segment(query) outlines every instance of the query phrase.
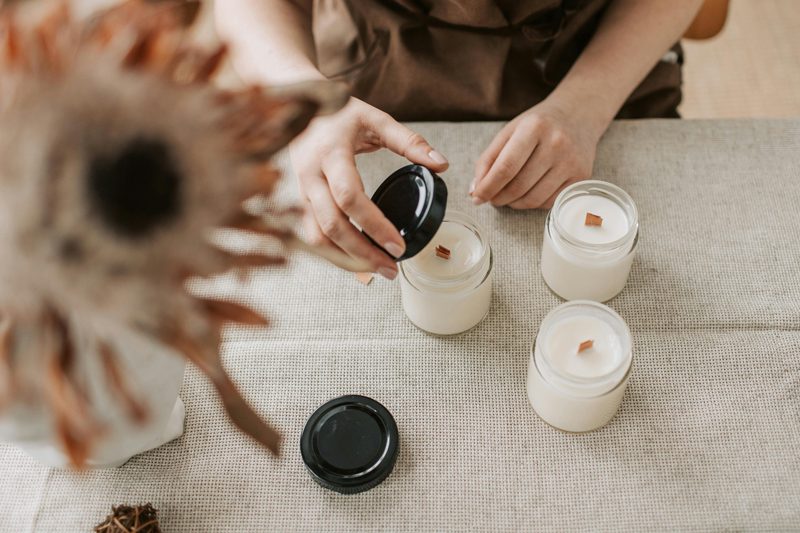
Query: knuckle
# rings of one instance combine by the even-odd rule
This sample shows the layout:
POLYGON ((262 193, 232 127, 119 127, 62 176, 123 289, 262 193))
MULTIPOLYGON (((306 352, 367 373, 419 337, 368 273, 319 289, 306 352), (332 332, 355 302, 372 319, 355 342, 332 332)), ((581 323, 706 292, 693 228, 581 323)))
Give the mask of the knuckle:
POLYGON ((413 132, 409 132, 405 145, 405 150, 408 150, 419 145, 423 145, 427 144, 425 140, 419 133, 413 132))
POLYGON ((503 193, 503 196, 512 200, 516 200, 521 198, 527 191, 526 185, 520 180, 514 180, 508 185, 503 193))
POLYGON ((538 115, 532 115, 525 123, 525 128, 528 132, 533 133, 540 131, 545 128, 545 123, 542 117, 538 115))
POLYGON ((552 146, 556 148, 562 148, 566 147, 569 143, 569 139, 567 135, 561 129, 557 129, 552 132, 550 139, 552 146))
POLYGON ((321 234, 317 232, 312 232, 314 233, 309 233, 308 238, 309 243, 313 246, 319 247, 323 246, 327 244, 327 239, 321 234))
POLYGON ((337 204, 343 211, 348 212, 352 210, 356 206, 358 199, 358 192, 351 187, 344 185, 336 184, 338 185, 331 184, 331 190, 337 204))
POLYGON ((375 126, 379 130, 384 130, 390 127, 394 122, 391 116, 387 113, 374 108, 369 112, 372 114, 371 121, 375 126))
POLYGON ((493 176, 504 177, 512 176, 515 170, 511 163, 506 159, 497 160, 493 166, 492 172, 493 176))
POLYGON ((320 228, 324 235, 328 237, 331 240, 335 241, 342 236, 344 225, 342 220, 338 218, 327 218, 327 219, 320 221, 320 228))

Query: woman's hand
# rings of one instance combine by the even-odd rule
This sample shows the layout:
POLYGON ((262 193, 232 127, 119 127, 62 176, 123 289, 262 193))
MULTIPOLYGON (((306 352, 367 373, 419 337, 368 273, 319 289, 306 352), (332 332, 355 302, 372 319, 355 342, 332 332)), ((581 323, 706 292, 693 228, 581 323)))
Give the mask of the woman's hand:
POLYGON ((603 121, 582 116, 552 96, 513 119, 499 132, 477 162, 471 192, 475 205, 489 202, 493 205, 522 209, 550 207, 561 189, 574 182, 591 177, 597 144, 607 126, 603 121))
POLYGON ((395 261, 366 238, 356 226, 360 228, 385 250, 396 258, 405 252, 405 244, 398 231, 366 194, 355 163, 355 154, 374 151, 385 147, 415 163, 423 165, 436 172, 444 171, 448 166, 447 160, 430 146, 425 139, 394 120, 387 114, 357 99, 352 99, 343 109, 334 115, 315 119, 310 126, 290 147, 291 159, 299 181, 300 190, 308 206, 304 222, 307 240, 317 245, 335 247, 371 266, 372 270, 389 279, 394 279, 398 271, 395 261))

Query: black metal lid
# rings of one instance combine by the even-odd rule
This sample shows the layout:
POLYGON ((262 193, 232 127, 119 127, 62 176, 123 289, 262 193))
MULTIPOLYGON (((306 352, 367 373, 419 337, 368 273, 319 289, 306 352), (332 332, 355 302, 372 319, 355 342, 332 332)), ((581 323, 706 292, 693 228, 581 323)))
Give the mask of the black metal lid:
POLYGON ((398 452, 399 438, 396 423, 387 409, 375 400, 363 396, 349 395, 331 400, 315 411, 309 419, 302 434, 300 445, 302 458, 314 480, 324 487, 345 494, 352 494, 368 490, 378 485, 392 472, 398 452))
POLYGON ((409 165, 399 169, 390 175, 379 187, 373 195, 372 200, 399 231, 406 244, 406 250, 403 256, 397 259, 399 261, 411 258, 422 250, 435 235, 444 219, 447 201, 447 188, 445 183, 439 176, 421 165, 409 165))

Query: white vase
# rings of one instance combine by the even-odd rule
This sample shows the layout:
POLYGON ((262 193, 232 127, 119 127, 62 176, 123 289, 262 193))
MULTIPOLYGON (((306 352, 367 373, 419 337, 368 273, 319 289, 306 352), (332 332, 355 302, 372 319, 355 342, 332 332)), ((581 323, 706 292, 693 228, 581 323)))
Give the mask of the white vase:
MULTIPOLYGON (((147 417, 144 423, 134 423, 120 399, 109 386, 107 375, 97 354, 93 352, 92 343, 84 339, 76 339, 75 372, 83 385, 93 415, 103 428, 102 434, 92 443, 86 465, 91 468, 108 468, 120 466, 136 455, 162 445, 182 435, 185 416, 184 404, 179 396, 186 361, 180 356, 136 335, 127 335, 122 338, 117 337, 113 346, 121 374, 132 395, 146 409, 147 417)), ((14 444, 40 462, 50 467, 65 467, 69 465, 69 459, 60 446, 49 409, 41 401, 16 401, 0 412, 0 440, 14 444)))

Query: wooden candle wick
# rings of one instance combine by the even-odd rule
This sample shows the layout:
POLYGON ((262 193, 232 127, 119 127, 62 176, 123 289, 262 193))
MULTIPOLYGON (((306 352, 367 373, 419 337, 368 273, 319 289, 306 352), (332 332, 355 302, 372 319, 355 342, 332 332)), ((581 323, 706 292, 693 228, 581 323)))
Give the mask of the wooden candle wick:
POLYGON ((592 340, 588 340, 581 342, 578 349, 578 353, 580 353, 584 351, 592 348, 593 346, 594 341, 592 340))
POLYGON ((436 257, 437 256, 448 261, 452 252, 447 248, 443 246, 439 245, 435 248, 436 257))
POLYGON ((602 217, 592 213, 588 212, 587 211, 585 219, 585 226, 601 226, 603 221, 602 217))

